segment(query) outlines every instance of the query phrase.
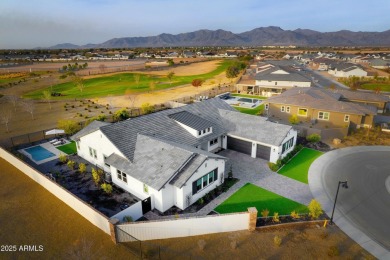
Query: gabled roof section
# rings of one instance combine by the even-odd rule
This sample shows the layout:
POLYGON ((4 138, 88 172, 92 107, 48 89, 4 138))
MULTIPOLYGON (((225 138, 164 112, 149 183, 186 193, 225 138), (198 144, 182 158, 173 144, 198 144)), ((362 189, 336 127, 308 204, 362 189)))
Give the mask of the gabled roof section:
POLYGON ((192 147, 165 141, 153 137, 142 135, 138 135, 136 145, 133 162, 115 154, 110 155, 106 160, 107 163, 140 181, 157 190, 161 190, 170 180, 173 185, 180 187, 184 184, 201 165, 206 159, 212 157, 216 159, 226 159, 223 157, 192 147))
POLYGON ((373 108, 363 105, 350 102, 341 101, 342 94, 323 89, 317 88, 293 88, 284 92, 278 96, 270 97, 266 102, 279 104, 292 105, 302 107, 321 109, 325 111, 333 111, 341 113, 345 113, 362 115, 371 114, 376 114, 373 108))
POLYGON ((101 127, 100 129, 111 142, 131 161, 133 160, 138 134, 142 134, 157 138, 161 140, 168 141, 190 146, 196 146, 213 139, 227 132, 223 125, 218 109, 235 110, 224 101, 218 98, 214 98, 207 100, 176 108, 162 111, 130 119, 117 123, 101 127), (210 122, 213 129, 212 133, 199 138, 195 137, 181 126, 173 119, 168 116, 182 111, 186 111, 201 118, 210 122))
POLYGON ((274 123, 266 120, 266 118, 244 114, 239 112, 231 111, 224 110, 220 109, 219 112, 224 119, 225 126, 229 129, 229 134, 245 138, 265 144, 279 146, 282 142, 292 127, 287 125, 274 123))
POLYGON ((339 93, 344 99, 353 100, 365 101, 378 102, 390 102, 390 98, 384 95, 373 93, 366 92, 360 91, 353 91, 341 89, 338 89, 334 90, 334 93, 339 93))
POLYGON ((86 135, 96 131, 97 130, 101 127, 104 126, 110 125, 110 123, 106 122, 98 121, 94 121, 92 122, 81 130, 72 136, 71 137, 72 140, 77 140, 86 135))
POLYGON ((202 118, 187 111, 183 111, 172 114, 171 115, 170 113, 169 118, 175 119, 174 120, 183 124, 193 129, 200 131, 212 126, 212 123, 202 118))

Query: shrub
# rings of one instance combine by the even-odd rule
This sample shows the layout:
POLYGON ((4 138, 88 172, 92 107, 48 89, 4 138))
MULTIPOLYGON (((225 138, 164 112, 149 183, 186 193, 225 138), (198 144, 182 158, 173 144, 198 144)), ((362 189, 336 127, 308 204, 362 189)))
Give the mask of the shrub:
POLYGON ((94 181, 96 185, 97 186, 98 186, 101 180, 101 177, 103 173, 102 170, 98 169, 97 171, 95 168, 92 168, 92 176, 94 181))
POLYGON ((264 218, 268 218, 269 214, 269 210, 267 209, 263 209, 261 212, 262 217, 264 218))
POLYGON ((280 247, 280 246, 282 242, 282 240, 280 236, 276 235, 273 240, 274 241, 274 245, 278 247, 280 247))
POLYGON ((106 194, 110 195, 112 193, 113 189, 111 184, 103 183, 101 186, 101 187, 106 194))
POLYGON ((71 160, 70 159, 67 163, 67 167, 68 166, 70 170, 73 170, 75 165, 75 162, 71 160))
POLYGON ((232 165, 231 164, 230 169, 228 173, 228 179, 232 179, 233 177, 232 165))
POLYGON ((199 198, 197 202, 198 202, 199 205, 203 205, 204 203, 204 199, 203 198, 199 198))
POLYGON ((78 167, 79 168, 79 172, 82 174, 84 174, 86 171, 86 165, 84 163, 80 163, 78 167))
POLYGON ((128 119, 130 116, 128 111, 124 108, 123 108, 119 110, 114 113, 113 118, 116 121, 120 121, 128 119))
POLYGON ((133 222, 133 220, 131 216, 124 216, 122 220, 124 221, 122 222, 133 222))
POLYGON ((332 257, 337 256, 339 256, 339 250, 337 246, 331 246, 328 250, 328 256, 332 257))
POLYGON ((309 216, 314 219, 317 219, 323 212, 322 208, 320 203, 314 199, 312 199, 308 206, 309 212, 309 216))
POLYGON ((59 161, 62 163, 66 163, 68 159, 66 155, 62 153, 59 155, 59 161))
POLYGON ((295 220, 300 218, 299 214, 295 211, 292 211, 290 215, 292 218, 293 219, 295 220))
POLYGON ((274 223, 279 223, 280 222, 279 215, 277 212, 274 212, 274 214, 272 220, 274 223))
POLYGON ((289 122, 294 125, 298 124, 299 122, 298 116, 297 115, 293 115, 289 118, 289 122))
POLYGON ((268 161, 268 165, 271 170, 275 172, 280 168, 274 163, 270 162, 269 163, 268 161))
POLYGON ((154 112, 154 107, 149 103, 143 103, 141 106, 141 110, 143 114, 149 114, 153 112, 154 112))
POLYGON ((312 143, 316 143, 320 141, 321 140, 321 136, 318 134, 310 134, 312 135, 308 135, 306 138, 306 140, 312 143))

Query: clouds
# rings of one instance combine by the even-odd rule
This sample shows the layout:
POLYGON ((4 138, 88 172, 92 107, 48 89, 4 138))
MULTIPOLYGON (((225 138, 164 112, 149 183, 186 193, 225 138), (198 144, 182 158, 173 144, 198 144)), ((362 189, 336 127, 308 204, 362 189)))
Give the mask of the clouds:
POLYGON ((149 36, 164 33, 170 33, 174 34, 202 29, 222 29, 232 31, 236 33, 253 29, 262 26, 278 26, 284 29, 306 28, 321 31, 335 31, 343 29, 369 31, 382 31, 390 29, 390 20, 385 18, 390 10, 390 2, 386 0, 377 0, 374 7, 369 1, 335 0, 322 1, 314 0, 305 0, 289 1, 285 0, 271 1, 245 0, 241 1, 203 0, 192 1, 172 0, 149 0, 145 1, 131 0, 60 0, 53 1, 44 0, 0 0, 0 48, 30 48, 38 46, 50 46, 58 43, 69 42, 77 44, 99 43, 114 37, 139 36, 149 36))

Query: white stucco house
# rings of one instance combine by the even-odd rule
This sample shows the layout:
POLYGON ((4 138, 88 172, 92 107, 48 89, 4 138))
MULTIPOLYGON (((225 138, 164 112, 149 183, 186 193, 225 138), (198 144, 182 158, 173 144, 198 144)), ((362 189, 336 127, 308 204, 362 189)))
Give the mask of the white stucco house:
POLYGON ((256 94, 268 97, 279 94, 288 89, 295 87, 305 87, 303 88, 311 87, 312 80, 296 72, 293 67, 289 66, 285 66, 270 62, 262 62, 257 64, 257 68, 253 69, 253 73, 248 73, 242 77, 242 80, 236 84, 237 88, 237 91, 241 91, 245 93, 256 94))
POLYGON ((223 149, 231 149, 273 162, 283 157, 294 148, 296 143, 297 133, 291 126, 273 123, 261 117, 242 114, 218 98, 214 98, 200 102, 139 117, 112 124, 104 122, 94 121, 71 138, 76 141, 78 155, 110 174, 113 183, 142 200, 150 199, 150 208, 163 212, 174 206, 185 209, 207 193, 223 183, 225 176, 225 163, 227 158, 214 154, 223 149))
POLYGON ((329 68, 328 73, 336 77, 350 77, 354 76, 359 77, 365 77, 369 74, 363 68, 357 65, 349 63, 340 63, 336 64, 332 64, 331 68, 329 68))

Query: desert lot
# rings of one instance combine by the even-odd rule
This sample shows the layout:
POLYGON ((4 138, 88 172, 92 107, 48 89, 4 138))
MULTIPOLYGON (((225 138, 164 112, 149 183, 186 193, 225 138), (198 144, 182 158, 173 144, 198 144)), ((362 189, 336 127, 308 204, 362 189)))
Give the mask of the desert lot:
MULTIPOLYGON (((43 245, 43 252, 0 252, 0 259, 140 259, 132 252, 139 252, 139 244, 115 245, 108 236, 32 180, 15 168, 0 158, 0 176, 2 180, 0 184, 0 229, 0 245, 43 245), (26 190, 30 191, 27 196, 26 190)), ((253 232, 245 231, 181 238, 150 241, 142 244, 144 256, 148 255, 149 259, 158 259, 158 250, 162 259, 298 259, 326 259, 332 256, 336 259, 375 259, 335 226, 326 228, 315 226, 310 227, 278 228, 258 229, 253 232), (280 246, 275 245, 274 236, 279 236, 282 241, 280 246), (198 245, 204 243, 203 249, 198 245)))

